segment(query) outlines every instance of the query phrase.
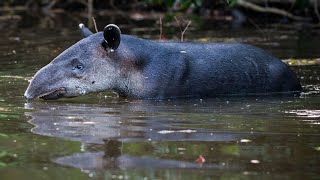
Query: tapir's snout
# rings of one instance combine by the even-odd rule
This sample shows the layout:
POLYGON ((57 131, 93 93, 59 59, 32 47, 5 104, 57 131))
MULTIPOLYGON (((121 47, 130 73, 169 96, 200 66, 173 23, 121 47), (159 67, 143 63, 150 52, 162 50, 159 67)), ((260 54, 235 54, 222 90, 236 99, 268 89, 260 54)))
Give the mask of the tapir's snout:
POLYGON ((35 87, 37 88, 35 88, 34 78, 28 83, 30 83, 27 88, 24 94, 24 98, 25 97, 27 101, 32 100, 36 98, 40 95, 36 90, 40 88, 35 87))
POLYGON ((65 87, 61 84, 61 80, 59 81, 58 79, 62 79, 61 77, 56 75, 56 74, 60 74, 56 69, 58 68, 54 66, 49 64, 41 69, 35 74, 26 90, 24 94, 24 97, 28 100, 32 100, 38 98, 44 99, 46 100, 53 99, 57 99, 63 97, 66 93, 67 92, 65 87))
POLYGON ((36 98, 40 98, 46 100, 51 100, 58 99, 62 97, 66 94, 66 88, 63 87, 52 90, 46 91, 42 93, 32 93, 29 86, 24 94, 24 98, 25 97, 27 101, 32 100, 36 98))
POLYGON ((35 96, 29 93, 31 92, 27 91, 30 89, 28 87, 24 94, 24 98, 25 97, 27 101, 34 99, 35 99, 35 96))

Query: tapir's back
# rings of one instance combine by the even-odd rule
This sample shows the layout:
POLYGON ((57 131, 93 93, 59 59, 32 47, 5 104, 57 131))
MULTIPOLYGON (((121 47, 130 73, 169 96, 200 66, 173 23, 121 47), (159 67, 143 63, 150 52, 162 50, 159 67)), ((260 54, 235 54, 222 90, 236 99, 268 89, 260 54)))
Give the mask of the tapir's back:
POLYGON ((293 71, 285 64, 280 60, 274 57, 262 50, 253 46, 237 43, 184 43, 162 42, 158 44, 158 50, 153 59, 156 65, 152 67, 152 73, 158 72, 162 76, 157 78, 158 82, 157 92, 159 97, 194 96, 213 96, 231 94, 254 94, 284 92, 301 91, 301 86, 298 79, 293 71))

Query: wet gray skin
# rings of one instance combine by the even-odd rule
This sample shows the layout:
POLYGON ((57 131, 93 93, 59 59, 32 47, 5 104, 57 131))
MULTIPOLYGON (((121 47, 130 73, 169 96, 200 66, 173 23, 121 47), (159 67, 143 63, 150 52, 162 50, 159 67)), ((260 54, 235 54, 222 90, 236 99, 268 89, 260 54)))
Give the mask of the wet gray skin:
POLYGON ((112 24, 105 27, 104 31, 94 34, 82 25, 80 27, 82 34, 85 38, 81 40, 63 52, 50 63, 38 71, 31 81, 24 95, 28 100, 36 98, 49 99, 57 99, 63 97, 73 97, 90 93, 108 90, 113 90, 121 96, 136 98, 156 98, 154 99, 185 97, 210 97, 222 95, 247 95, 301 92, 301 85, 295 74, 286 64, 262 50, 253 46, 239 43, 190 43, 162 42, 146 40, 128 35, 122 35, 118 26, 112 24))

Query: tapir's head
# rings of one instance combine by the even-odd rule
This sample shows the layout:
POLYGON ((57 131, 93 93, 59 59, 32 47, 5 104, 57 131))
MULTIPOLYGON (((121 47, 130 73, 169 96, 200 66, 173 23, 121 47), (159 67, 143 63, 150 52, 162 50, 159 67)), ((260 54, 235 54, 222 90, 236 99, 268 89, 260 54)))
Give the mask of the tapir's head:
POLYGON ((57 99, 63 97, 73 97, 93 92, 97 92, 115 88, 116 81, 120 75, 119 69, 117 64, 113 59, 120 43, 120 29, 115 25, 111 24, 105 27, 104 32, 94 33, 91 32, 80 23, 80 29, 84 38, 66 50, 54 59, 47 65, 41 69, 35 74, 28 87, 24 95, 28 100, 36 98, 49 99, 57 99))

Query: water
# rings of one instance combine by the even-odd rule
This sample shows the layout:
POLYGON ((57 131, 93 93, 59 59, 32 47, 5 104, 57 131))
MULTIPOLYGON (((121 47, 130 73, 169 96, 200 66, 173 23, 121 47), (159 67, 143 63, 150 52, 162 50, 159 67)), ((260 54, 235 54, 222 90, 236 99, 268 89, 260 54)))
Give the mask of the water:
MULTIPOLYGON (((39 100, 27 103, 23 97, 28 81, 37 70, 46 64, 64 49, 80 39, 78 34, 72 31, 55 31, 27 29, 14 32, 5 32, 0 44, 0 179, 7 179, 186 179, 315 179, 320 177, 320 85, 319 81, 320 73, 319 65, 299 66, 292 67, 298 74, 306 91, 299 97, 238 97, 185 100, 142 100, 122 99, 111 93, 93 94, 77 98, 52 101, 39 100), (199 155, 206 159, 201 161, 199 155)), ((252 43, 264 48, 281 58, 293 58, 312 60, 319 57, 318 38, 310 37, 301 37, 298 33, 284 29, 277 31, 269 40, 263 40, 260 30, 253 29, 244 31, 230 32, 217 31, 200 33, 194 39, 198 41, 242 41, 252 43)))

